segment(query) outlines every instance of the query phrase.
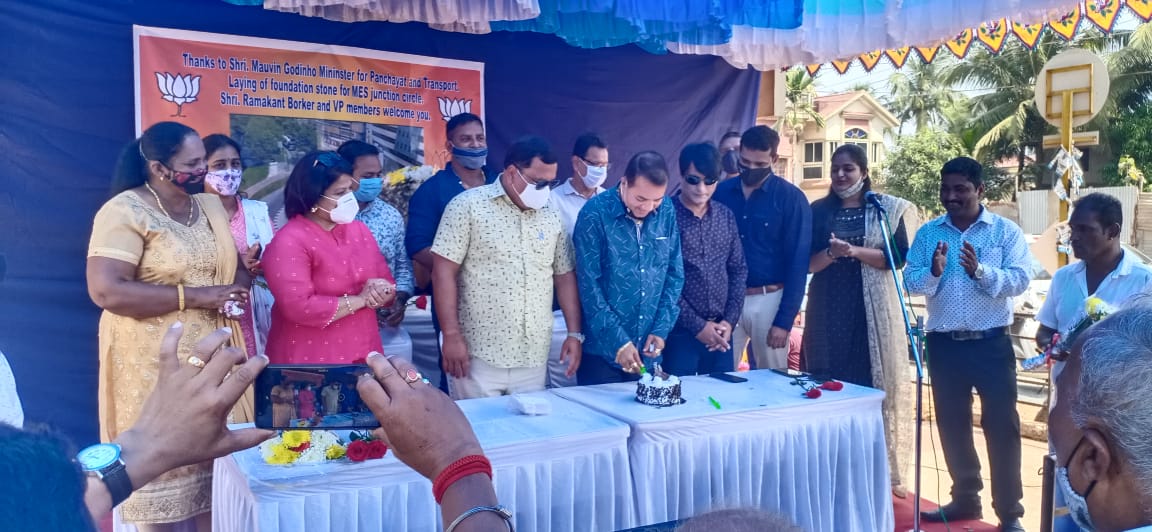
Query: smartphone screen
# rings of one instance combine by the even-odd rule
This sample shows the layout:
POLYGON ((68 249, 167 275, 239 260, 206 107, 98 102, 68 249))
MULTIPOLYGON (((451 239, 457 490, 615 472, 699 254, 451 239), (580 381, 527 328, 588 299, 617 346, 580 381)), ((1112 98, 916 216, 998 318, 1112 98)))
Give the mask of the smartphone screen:
POLYGON ((255 425, 260 428, 271 429, 373 429, 379 427, 379 423, 369 409, 361 401, 355 385, 360 375, 372 371, 365 365, 269 365, 258 376, 254 385, 255 405, 255 425))
POLYGON ((740 383, 747 382, 748 379, 726 373, 710 373, 709 376, 716 379, 731 383, 740 383))

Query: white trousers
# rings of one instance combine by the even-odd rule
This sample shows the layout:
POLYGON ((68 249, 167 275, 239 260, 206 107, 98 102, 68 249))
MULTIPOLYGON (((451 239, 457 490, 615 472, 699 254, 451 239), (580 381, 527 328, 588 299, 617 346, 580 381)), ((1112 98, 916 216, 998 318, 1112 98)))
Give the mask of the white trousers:
POLYGON ((411 362, 413 361, 413 345, 411 337, 404 327, 394 327, 382 326, 379 330, 383 346, 383 353, 386 355, 397 355, 411 362))
POLYGON ((783 289, 772 293, 751 295, 746 296, 741 317, 733 332, 734 367, 738 367, 745 348, 752 347, 758 369, 788 368, 788 349, 787 344, 782 348, 769 348, 768 338, 782 298, 783 289))
POLYGON ((492 397, 522 393, 541 391, 545 389, 547 366, 529 368, 497 368, 478 358, 471 357, 468 376, 461 379, 448 376, 449 395, 456 400, 492 397))
POLYGON ((554 324, 547 367, 547 388, 553 388, 574 386, 577 384, 575 376, 569 378, 566 374, 568 366, 567 362, 561 363, 560 358, 563 345, 567 338, 567 328, 562 311, 556 310, 554 314, 554 324))

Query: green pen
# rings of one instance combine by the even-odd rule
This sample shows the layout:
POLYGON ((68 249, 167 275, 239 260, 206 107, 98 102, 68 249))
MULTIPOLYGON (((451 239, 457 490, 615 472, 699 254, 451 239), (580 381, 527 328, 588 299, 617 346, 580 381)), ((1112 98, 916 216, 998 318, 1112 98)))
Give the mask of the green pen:
POLYGON ((717 409, 721 409, 721 406, 718 401, 711 396, 708 396, 708 399, 713 406, 717 409))

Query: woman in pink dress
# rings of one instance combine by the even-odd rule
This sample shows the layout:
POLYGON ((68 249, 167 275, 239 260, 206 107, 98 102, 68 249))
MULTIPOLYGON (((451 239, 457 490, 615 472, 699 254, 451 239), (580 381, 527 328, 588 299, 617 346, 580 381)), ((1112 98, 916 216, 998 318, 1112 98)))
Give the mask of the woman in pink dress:
POLYGON ((275 299, 266 354, 274 364, 346 364, 364 358, 372 351, 382 351, 374 309, 390 305, 396 296, 391 272, 370 230, 355 218, 358 211, 350 165, 334 152, 315 152, 297 162, 285 185, 284 207, 289 220, 268 246, 261 261, 269 287, 275 299))

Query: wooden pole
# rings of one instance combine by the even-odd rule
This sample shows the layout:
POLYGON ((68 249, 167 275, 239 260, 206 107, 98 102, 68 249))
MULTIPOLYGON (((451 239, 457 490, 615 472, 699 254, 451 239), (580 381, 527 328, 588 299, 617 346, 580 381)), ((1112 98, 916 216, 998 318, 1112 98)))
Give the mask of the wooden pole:
MULTIPOLYGON (((1061 144, 1068 153, 1072 153, 1074 148, 1073 143, 1072 121, 1073 117, 1073 91, 1065 90, 1062 94, 1062 108, 1060 133, 1061 137, 1061 144)), ((1069 215, 1069 204, 1072 199, 1071 182, 1072 171, 1070 167, 1064 173, 1061 179, 1061 183, 1068 195, 1068 201, 1059 201, 1059 222, 1067 222, 1069 215)), ((1057 252, 1058 266, 1064 266, 1068 264, 1068 254, 1057 252)))

